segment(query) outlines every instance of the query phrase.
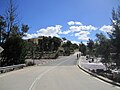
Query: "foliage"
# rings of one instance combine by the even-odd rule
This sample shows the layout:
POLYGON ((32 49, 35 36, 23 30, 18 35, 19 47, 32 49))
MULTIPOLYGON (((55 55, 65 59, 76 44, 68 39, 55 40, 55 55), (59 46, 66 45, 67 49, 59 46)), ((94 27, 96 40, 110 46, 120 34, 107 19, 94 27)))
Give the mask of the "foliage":
POLYGON ((79 44, 79 51, 84 55, 86 55, 86 45, 81 42, 81 44, 79 44))
POLYGON ((115 58, 113 58, 117 65, 118 66, 120 66, 120 6, 119 6, 117 11, 116 12, 113 8, 112 15, 112 22, 113 30, 111 34, 109 34, 111 41, 112 46, 113 46, 115 50, 114 54, 115 52, 115 58))
POLYGON ((61 39, 56 37, 50 38, 52 37, 44 37, 43 35, 42 39, 39 39, 38 44, 41 52, 44 51, 57 51, 61 44, 61 39))
POLYGON ((0 45, 1 45, 6 37, 6 33, 4 32, 6 28, 6 22, 3 16, 0 16, 0 45))
POLYGON ((0 44, 4 49, 4 52, 3 50, 1 57, 2 55, 1 62, 1 66, 11 65, 16 64, 20 64, 25 62, 26 50, 27 43, 21 38, 25 35, 23 34, 27 32, 29 28, 28 25, 22 24, 22 25, 21 29, 20 27, 17 20, 17 16, 16 12, 17 8, 13 2, 14 1, 10 0, 9 8, 7 10, 5 14, 5 17, 2 17, 1 15, 0 20, 0 39, 1 43, 0 44))
MULTIPOLYGON (((91 40, 88 41, 87 46, 89 50, 89 52, 90 52, 96 56, 96 57, 101 56, 102 60, 100 61, 103 63, 108 67, 109 64, 113 62, 117 64, 116 65, 119 69, 120 63, 120 6, 119 6, 117 11, 116 12, 113 8, 112 15, 112 21, 111 19, 112 23, 112 26, 113 28, 109 34, 108 32, 109 38, 109 40, 103 33, 97 34, 96 35, 97 38, 95 42, 94 42, 91 40), (91 51, 94 50, 94 52, 91 51)), ((81 44, 80 47, 85 46, 81 44)))
POLYGON ((71 45, 71 46, 74 50, 79 48, 79 46, 78 45, 74 43, 74 44, 71 45))
POLYGON ((108 40, 105 36, 105 34, 104 36, 101 32, 100 34, 96 34, 97 39, 96 40, 97 43, 94 44, 96 44, 95 47, 96 45, 95 52, 96 54, 102 56, 101 58, 102 58, 101 62, 104 63, 108 68, 108 64, 111 63, 110 55, 111 49, 111 43, 109 38, 108 40))
POLYGON ((69 55, 75 52, 74 51, 74 50, 79 48, 77 44, 72 44, 71 41, 64 39, 66 42, 63 43, 62 46, 64 49, 64 55, 70 56, 69 55))
POLYGON ((3 45, 4 50, 2 54, 2 62, 1 63, 3 66, 12 65, 18 64, 25 63, 25 57, 27 53, 26 50, 26 44, 27 44, 24 40, 23 41, 21 37, 16 36, 8 38, 4 44, 3 45))
POLYGON ((92 56, 92 55, 94 52, 94 41, 90 39, 89 40, 87 44, 88 52, 88 54, 92 56))

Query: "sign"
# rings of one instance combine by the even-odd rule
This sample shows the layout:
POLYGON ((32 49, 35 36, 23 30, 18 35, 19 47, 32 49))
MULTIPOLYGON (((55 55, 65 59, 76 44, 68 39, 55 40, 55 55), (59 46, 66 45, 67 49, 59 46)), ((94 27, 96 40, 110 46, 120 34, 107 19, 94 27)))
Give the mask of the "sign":
POLYGON ((0 45, 0 53, 4 50, 0 45))

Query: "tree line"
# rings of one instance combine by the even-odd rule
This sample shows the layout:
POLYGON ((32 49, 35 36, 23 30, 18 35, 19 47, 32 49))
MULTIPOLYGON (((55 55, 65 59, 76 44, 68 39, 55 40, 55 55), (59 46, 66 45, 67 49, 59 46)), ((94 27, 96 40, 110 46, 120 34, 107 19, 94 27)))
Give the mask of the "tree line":
POLYGON ((38 43, 33 43, 35 42, 31 40, 33 39, 25 40, 23 40, 23 38, 29 29, 29 26, 26 24, 18 24, 20 23, 18 19, 19 18, 17 12, 17 7, 13 0, 10 0, 9 4, 9 8, 5 11, 5 15, 0 15, 0 46, 5 50, 1 53, 0 54, 0 66, 8 66, 12 65, 21 64, 25 63, 26 56, 30 53, 32 59, 37 57, 36 55, 38 54, 39 56, 40 57, 42 57, 45 51, 45 53, 48 53, 55 52, 55 58, 59 57, 58 56, 58 52, 61 52, 65 54, 63 55, 68 55, 72 54, 70 52, 79 47, 78 46, 77 44, 72 44, 68 39, 66 43, 62 43, 66 38, 61 39, 57 37, 48 37, 42 36, 42 39, 40 39, 39 38, 38 43), (64 48, 64 50, 59 50, 59 48, 64 48), (37 53, 41 53, 39 54, 37 53))
POLYGON ((110 33, 107 33, 108 37, 102 33, 97 33, 96 36, 96 40, 94 41, 91 39, 89 39, 88 43, 87 41, 87 45, 84 45, 82 42, 80 45, 80 51, 85 55, 87 54, 93 57, 101 57, 101 62, 105 64, 107 66, 105 67, 112 68, 113 64, 114 64, 115 67, 120 68, 120 7, 119 5, 117 10, 113 9, 112 11, 112 15, 111 24, 113 28, 110 33))
MULTIPOLYGON (((77 44, 70 43, 72 42, 70 41, 65 38, 61 38, 63 39, 53 36, 55 37, 48 36, 50 37, 41 36, 37 38, 28 39, 28 48, 27 46, 28 50, 26 51, 30 52, 27 54, 29 54, 28 58, 33 58, 31 57, 36 58, 40 58, 38 59, 43 58, 45 57, 43 56, 47 54, 51 55, 49 54, 53 55, 56 54, 55 58, 56 58, 60 55, 62 55, 67 56, 75 52, 73 51, 79 48, 77 44), (33 42, 35 41, 37 40, 37 42, 33 42), (35 55, 32 55, 33 54, 35 55)), ((50 58, 49 56, 48 58, 50 58)))

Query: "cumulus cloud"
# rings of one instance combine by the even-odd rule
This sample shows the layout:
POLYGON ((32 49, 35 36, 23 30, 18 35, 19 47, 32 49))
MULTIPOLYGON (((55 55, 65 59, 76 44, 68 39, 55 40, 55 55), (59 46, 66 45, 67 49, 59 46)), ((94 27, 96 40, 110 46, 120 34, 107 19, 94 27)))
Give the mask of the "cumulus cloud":
POLYGON ((52 36, 60 37, 59 34, 61 31, 62 26, 60 25, 55 25, 57 26, 52 26, 45 28, 43 28, 37 31, 36 33, 32 34, 27 34, 26 32, 26 37, 23 37, 23 39, 35 38, 41 36, 49 36, 54 37, 52 36))
POLYGON ((60 31, 59 34, 68 34, 72 31, 68 30, 65 30, 67 31, 62 31, 64 32, 60 31))
POLYGON ((88 34, 89 36, 90 32, 86 31, 81 31, 77 33, 75 33, 76 38, 77 36, 79 40, 86 40, 84 41, 89 40, 88 34))
POLYGON ((102 26, 99 30, 104 32, 107 33, 112 33, 113 27, 109 25, 106 25, 102 26))
POLYGON ((97 27, 90 25, 84 25, 80 22, 76 21, 77 22, 71 21, 67 23, 69 24, 67 25, 70 25, 69 29, 65 31, 61 32, 61 34, 70 34, 70 36, 74 36, 78 37, 79 40, 84 40, 85 41, 89 39, 91 37, 87 36, 91 33, 89 32, 99 29, 97 27))
POLYGON ((79 45, 80 43, 81 42, 75 41, 71 41, 71 43, 79 45))
POLYGON ((87 45, 87 42, 81 42, 86 45, 87 45))
POLYGON ((28 39, 33 38, 33 35, 31 34, 25 33, 25 37, 24 35, 23 39, 28 39))
POLYGON ((77 32, 86 31, 90 31, 88 32, 95 30, 99 29, 98 28, 94 26, 90 25, 86 26, 86 25, 77 26, 73 24, 75 23, 72 21, 71 22, 70 20, 69 25, 73 25, 74 26, 70 26, 69 29, 69 30, 64 31, 59 34, 67 34, 72 33, 72 34, 77 32))
MULTIPOLYGON (((68 34, 73 37, 74 36, 78 38, 80 40, 84 40, 85 41, 89 39, 91 37, 87 36, 89 35, 91 31, 99 29, 97 27, 90 25, 84 25, 80 22, 76 21, 71 21, 67 23, 69 24, 67 25, 70 25, 68 29, 69 30, 63 31, 61 30, 62 26, 60 25, 50 26, 46 28, 43 28, 39 30, 35 33, 34 34, 30 34, 26 33, 26 37, 24 37, 24 39, 35 38, 41 36, 49 36, 54 37, 52 36, 60 37, 61 34, 66 34, 64 35, 68 34)), ((105 28, 105 26, 100 29, 101 30, 105 29, 105 28)))
POLYGON ((86 26, 84 25, 82 26, 72 26, 70 27, 70 31, 75 32, 77 32, 83 30, 88 31, 97 30, 98 28, 91 25, 86 26))
POLYGON ((62 26, 61 25, 57 25, 54 27, 55 26, 47 27, 45 30, 44 28, 39 30, 38 32, 37 30, 37 34, 40 36, 53 36, 51 37, 56 36, 58 37, 60 35, 58 35, 61 30, 62 26))
POLYGON ((87 31, 79 31, 81 32, 75 33, 75 36, 87 35, 91 33, 87 31))
POLYGON ((87 41, 91 38, 89 37, 88 36, 84 34, 84 35, 79 36, 78 39, 81 40, 87 41))
POLYGON ((70 25, 84 25, 80 22, 76 21, 69 21, 68 24, 68 25, 72 26, 70 25))

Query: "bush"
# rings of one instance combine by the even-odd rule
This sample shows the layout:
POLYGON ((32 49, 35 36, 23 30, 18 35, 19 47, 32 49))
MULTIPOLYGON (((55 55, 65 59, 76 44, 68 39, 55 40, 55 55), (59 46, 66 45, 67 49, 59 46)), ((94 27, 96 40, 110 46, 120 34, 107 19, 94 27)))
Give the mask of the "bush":
POLYGON ((26 66, 32 66, 36 64, 31 61, 27 62, 26 61, 26 66))
POLYGON ((18 36, 11 36, 11 37, 7 39, 5 43, 4 43, 2 47, 4 48, 4 51, 2 53, 1 58, 2 56, 1 65, 4 66, 8 66, 12 65, 21 64, 25 63, 25 57, 27 53, 26 47, 27 43, 20 37, 18 36))

